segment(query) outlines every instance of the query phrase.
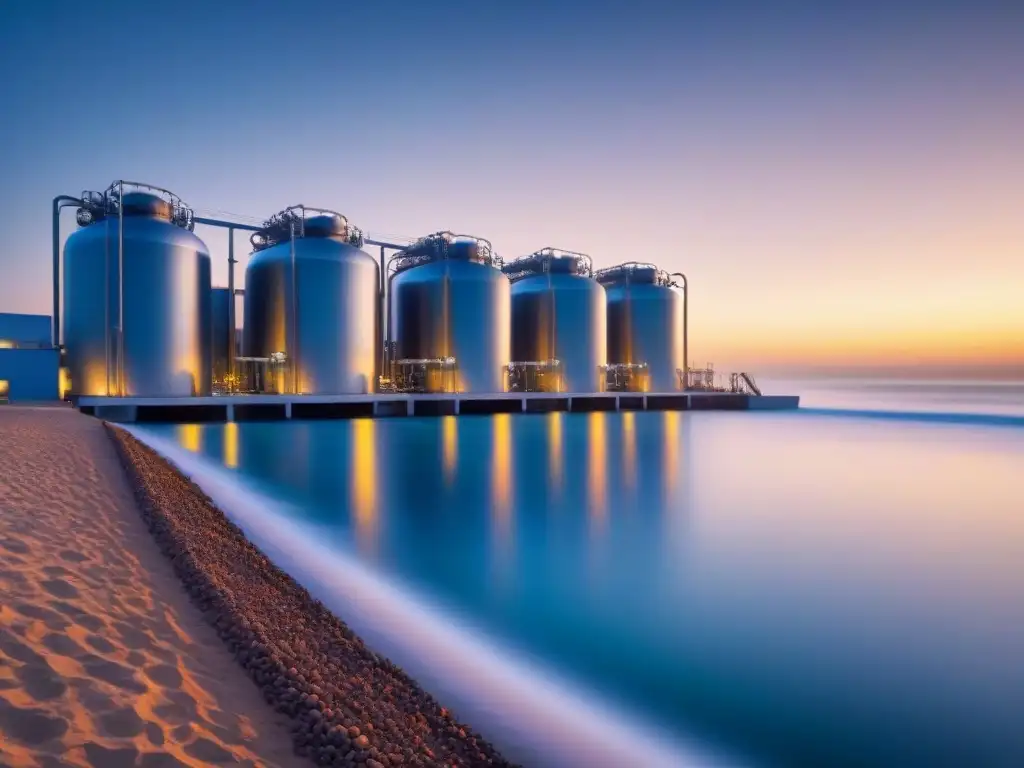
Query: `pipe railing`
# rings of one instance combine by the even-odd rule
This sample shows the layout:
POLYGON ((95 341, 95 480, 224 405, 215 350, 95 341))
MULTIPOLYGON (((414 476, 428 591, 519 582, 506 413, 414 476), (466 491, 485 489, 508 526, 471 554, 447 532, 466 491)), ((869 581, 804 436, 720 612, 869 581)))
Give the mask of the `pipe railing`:
POLYGON ((530 254, 516 259, 506 263, 502 266, 502 270, 512 283, 522 278, 552 272, 555 265, 564 265, 571 268, 565 273, 588 277, 592 277, 594 273, 591 259, 588 255, 580 253, 547 247, 530 254))
POLYGON ((58 195, 52 200, 52 260, 52 286, 53 292, 52 345, 59 350, 61 346, 61 329, 60 324, 61 316, 61 270, 62 262, 61 258, 60 217, 60 211, 66 207, 83 205, 83 200, 72 196, 58 195))

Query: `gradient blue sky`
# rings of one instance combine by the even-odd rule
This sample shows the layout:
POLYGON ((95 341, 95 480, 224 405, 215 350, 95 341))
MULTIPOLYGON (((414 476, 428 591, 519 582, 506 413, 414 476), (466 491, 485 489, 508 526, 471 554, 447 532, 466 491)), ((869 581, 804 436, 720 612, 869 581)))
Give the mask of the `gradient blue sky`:
MULTIPOLYGON (((649 260, 691 278, 692 358, 722 366, 859 365, 1024 369, 1024 3, 890 3, 484 2, 97 2, 0 2, 0 195, 9 231, 0 254, 0 310, 50 313, 49 201, 54 195, 104 187, 118 177, 168 186, 199 211, 229 211, 260 219, 297 202, 340 210, 370 233, 411 238, 446 227, 487 237, 508 258, 548 245, 591 253, 598 267, 628 259, 649 260)), ((223 233, 199 231, 215 255, 215 283, 225 280, 223 233)))

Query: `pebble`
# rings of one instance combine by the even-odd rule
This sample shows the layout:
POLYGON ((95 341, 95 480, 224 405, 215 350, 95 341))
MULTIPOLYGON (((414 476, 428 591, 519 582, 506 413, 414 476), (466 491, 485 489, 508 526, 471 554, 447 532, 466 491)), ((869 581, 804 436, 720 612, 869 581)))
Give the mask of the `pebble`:
POLYGON ((269 706, 291 717, 294 751, 322 765, 364 765, 368 768, 387 768, 391 765, 453 766, 512 766, 494 748, 455 718, 393 664, 366 648, 350 629, 258 551, 194 484, 145 446, 117 428, 109 429, 127 473, 145 522, 203 615, 217 630, 234 657, 260 686, 269 706))

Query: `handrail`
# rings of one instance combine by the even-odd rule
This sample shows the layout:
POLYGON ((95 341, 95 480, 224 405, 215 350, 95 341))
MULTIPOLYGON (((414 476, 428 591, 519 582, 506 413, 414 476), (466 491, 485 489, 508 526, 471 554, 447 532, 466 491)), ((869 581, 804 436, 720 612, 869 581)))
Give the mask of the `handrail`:
POLYGON ((448 231, 443 231, 424 236, 401 250, 388 263, 389 273, 392 269, 397 273, 428 263, 448 259, 449 247, 459 242, 468 242, 476 245, 476 258, 471 260, 501 269, 503 262, 500 256, 496 254, 490 240, 472 235, 458 234, 448 231))
POLYGON ((653 272, 653 279, 647 284, 652 284, 672 287, 673 283, 670 274, 653 264, 633 261, 601 269, 594 274, 594 278, 603 285, 629 284, 634 282, 634 273, 641 270, 653 272))
POLYGON ((754 395, 759 396, 763 395, 761 391, 754 381, 752 376, 746 372, 742 372, 738 375, 743 379, 754 395))
POLYGON ((503 265, 502 270, 512 283, 527 277, 551 272, 554 263, 567 263, 575 265, 575 270, 569 273, 591 277, 594 273, 591 257, 586 254, 546 247, 531 254, 518 258, 503 265))
POLYGON ((265 221, 262 226, 254 229, 250 239, 254 252, 266 249, 295 238, 304 238, 308 214, 329 216, 340 222, 341 235, 351 245, 361 248, 365 241, 362 230, 351 224, 347 217, 336 211, 298 204, 289 207, 275 214, 265 221))

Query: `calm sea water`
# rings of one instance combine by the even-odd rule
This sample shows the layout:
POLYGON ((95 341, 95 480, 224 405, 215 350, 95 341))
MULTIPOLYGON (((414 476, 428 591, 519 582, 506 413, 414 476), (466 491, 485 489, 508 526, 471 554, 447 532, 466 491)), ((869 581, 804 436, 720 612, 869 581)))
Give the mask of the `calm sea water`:
MULTIPOLYGON (((240 481, 271 496, 295 501, 306 521, 328 526, 331 544, 458 614, 480 629, 611 704, 680 736, 701 741, 753 765, 1024 765, 1024 421, 992 424, 982 417, 955 424, 833 415, 812 410, 806 413, 647 413, 471 417, 158 427, 184 447, 236 471, 240 481)), ((957 412, 1024 413, 1024 386, 1016 389, 962 389, 957 412)), ((923 410, 952 394, 928 389, 917 398, 902 389, 896 397, 812 401, 812 405, 923 410)))

